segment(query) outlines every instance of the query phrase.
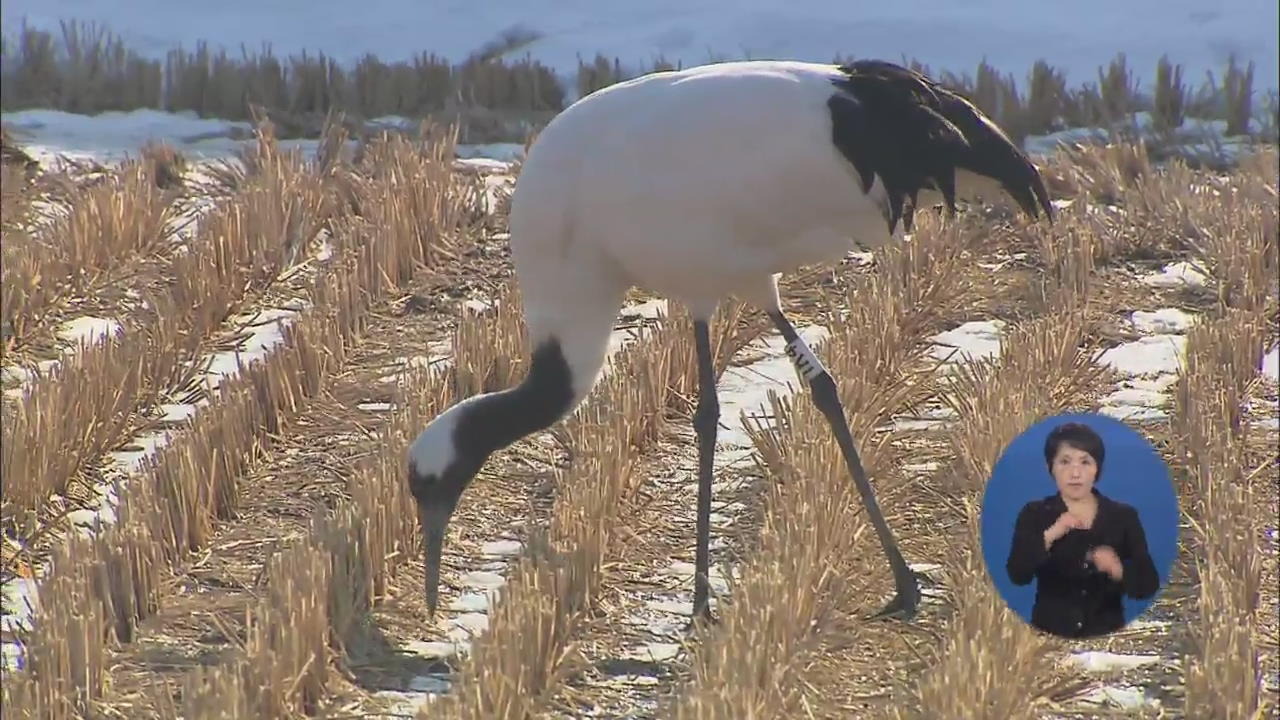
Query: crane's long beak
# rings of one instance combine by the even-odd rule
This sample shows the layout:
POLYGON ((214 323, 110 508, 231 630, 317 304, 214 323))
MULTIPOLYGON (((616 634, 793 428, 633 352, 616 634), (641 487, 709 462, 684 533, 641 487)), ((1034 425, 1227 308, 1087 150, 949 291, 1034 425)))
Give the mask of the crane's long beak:
POLYGON ((430 615, 434 616, 437 606, 441 556, 445 533, 451 514, 451 508, 438 505, 419 504, 418 509, 420 523, 422 527, 424 542, 425 580, 425 595, 430 615))

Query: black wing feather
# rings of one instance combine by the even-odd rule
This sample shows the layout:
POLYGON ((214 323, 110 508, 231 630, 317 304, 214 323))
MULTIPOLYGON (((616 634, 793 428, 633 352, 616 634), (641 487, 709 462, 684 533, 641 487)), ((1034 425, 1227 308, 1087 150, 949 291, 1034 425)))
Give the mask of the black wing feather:
POLYGON ((883 60, 860 60, 839 67, 843 76, 834 82, 837 90, 827 102, 833 119, 833 143, 856 168, 865 193, 878 176, 888 194, 890 232, 901 218, 910 230, 915 197, 921 189, 938 189, 951 213, 955 211, 955 170, 962 169, 997 180, 1030 218, 1037 218, 1041 209, 1052 222, 1052 207, 1038 170, 1015 144, 968 99, 933 82, 922 74, 883 60), (904 218, 903 207, 906 198, 912 199, 904 218))

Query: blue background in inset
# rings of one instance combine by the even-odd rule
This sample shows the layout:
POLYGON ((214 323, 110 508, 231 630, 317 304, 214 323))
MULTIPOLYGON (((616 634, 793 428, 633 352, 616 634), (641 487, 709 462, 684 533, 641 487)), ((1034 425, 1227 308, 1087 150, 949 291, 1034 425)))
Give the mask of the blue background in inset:
POLYGON ((1024 586, 1014 585, 1005 569, 1017 515, 1027 502, 1057 493, 1057 488, 1044 460, 1043 447, 1048 434, 1060 424, 1073 421, 1085 424, 1099 434, 1106 448, 1101 480, 1096 486, 1099 492, 1113 499, 1133 506, 1139 515, 1154 564, 1160 578, 1160 589, 1150 598, 1139 600, 1124 596, 1124 615, 1126 624, 1142 613, 1166 587, 1177 551, 1179 516, 1178 502, 1167 465, 1147 440, 1122 421, 1096 414, 1063 414, 1040 421, 1015 439, 997 462, 985 490, 981 515, 981 540, 988 573, 998 591, 1014 611, 1029 623, 1035 597, 1036 579, 1024 586))

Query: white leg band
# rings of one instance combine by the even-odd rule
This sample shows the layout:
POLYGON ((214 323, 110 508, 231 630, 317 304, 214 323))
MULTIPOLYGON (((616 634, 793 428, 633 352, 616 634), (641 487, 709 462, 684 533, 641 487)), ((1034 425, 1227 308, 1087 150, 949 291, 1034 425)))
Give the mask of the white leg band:
POLYGON ((787 344, 785 350, 786 354, 791 360, 800 376, 806 381, 810 381, 827 371, 821 362, 801 337, 797 335, 794 341, 787 344))

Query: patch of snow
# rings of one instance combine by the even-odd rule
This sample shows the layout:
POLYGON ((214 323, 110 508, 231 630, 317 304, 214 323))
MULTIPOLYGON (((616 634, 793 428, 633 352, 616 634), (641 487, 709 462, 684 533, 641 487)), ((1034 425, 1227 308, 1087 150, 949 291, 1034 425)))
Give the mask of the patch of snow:
POLYGON ((519 541, 507 539, 487 542, 481 545, 480 552, 485 555, 494 556, 507 556, 519 554, 523 546, 519 541))
POLYGON ((3 378, 6 383, 14 383, 14 386, 4 390, 5 395, 12 397, 21 397, 36 380, 37 375, 46 376, 60 368, 62 364, 61 360, 51 359, 36 362, 33 370, 19 365, 3 367, 3 378))
POLYGON ((625 685, 646 686, 654 686, 659 684, 659 679, 651 675, 635 674, 621 674, 612 676, 612 682, 625 685))
POLYGON ((1145 334, 1162 334, 1185 333, 1194 325, 1197 316, 1176 308, 1162 308, 1153 312, 1143 311, 1134 311, 1131 316, 1130 321, 1136 331, 1145 334))
POLYGON ((1164 374, 1175 374, 1180 371, 1185 354, 1186 337, 1182 335, 1145 336, 1135 341, 1124 343, 1116 347, 1105 350, 1097 357, 1097 361, 1123 374, 1133 376, 1150 376, 1164 374))
POLYGON ((463 612, 487 612, 490 606, 490 599, 488 593, 466 592, 451 602, 449 607, 451 610, 463 612))
MULTIPOLYGON (((30 109, 4 113, 4 122, 16 132, 26 152, 43 164, 53 160, 55 155, 64 155, 73 160, 94 160, 105 163, 118 162, 130 156, 137 157, 142 146, 152 139, 168 142, 184 153, 197 157, 204 155, 215 157, 231 156, 239 147, 233 137, 247 138, 251 136, 250 123, 200 118, 192 111, 175 113, 152 109, 139 109, 125 112, 109 111, 90 116, 56 110, 30 109)), ((76 18, 77 12, 66 19, 76 18)))
MULTIPOLYGON (((113 335, 120 335, 124 330, 123 326, 114 319, 85 316, 70 320, 61 324, 56 334, 67 346, 60 351, 61 358, 69 358, 86 347, 94 345, 113 335)), ((33 370, 16 365, 4 367, 1 371, 4 382, 14 385, 4 391, 9 397, 20 397, 23 393, 36 379, 36 374, 47 375, 62 365, 62 359, 49 359, 36 362, 33 370)))
MULTIPOLYGON (((790 360, 785 354, 786 341, 776 334, 769 334, 748 347, 748 351, 760 351, 767 357, 745 365, 728 367, 721 376, 717 384, 720 406, 721 426, 717 433, 716 468, 721 468, 740 462, 753 451, 753 445, 743 422, 743 413, 766 415, 770 407, 769 398, 770 392, 784 398, 804 387, 790 360)), ((823 326, 807 326, 796 330, 821 359, 821 346, 829 336, 829 331, 823 326)))
POLYGON ((413 678, 409 683, 409 691, 393 690, 380 690, 371 694, 374 699, 384 701, 379 705, 386 709, 372 715, 372 717, 416 717, 419 708, 439 695, 447 693, 451 686, 449 676, 442 674, 429 674, 413 678))
POLYGON ((123 470, 127 473, 134 473, 139 470, 143 461, 161 448, 168 444, 171 434, 166 431, 149 433, 135 437, 126 449, 114 451, 109 454, 113 461, 123 470))
POLYGON ((234 323, 253 322, 246 330, 247 336, 237 349, 216 353, 209 357, 204 376, 209 389, 217 389, 222 382, 238 375, 242 367, 246 367, 253 361, 265 359, 275 347, 284 342, 284 329, 295 321, 299 310, 273 308, 230 320, 234 323))
POLYGON ((929 408, 918 415, 909 417, 900 417, 894 418, 888 427, 894 431, 925 430, 942 427, 957 416, 951 408, 945 407, 929 408))
POLYGON ((670 597, 660 597, 646 601, 646 607, 655 612, 688 617, 692 615, 693 609, 693 605, 692 598, 688 600, 670 597))
MULTIPOLYGON (((1153 115, 1145 110, 1133 114, 1129 119, 1127 131, 1149 142, 1165 148, 1183 157, 1208 162, 1230 164, 1235 162, 1250 149, 1250 139, 1246 136, 1233 137, 1227 135, 1227 122, 1223 120, 1194 118, 1186 118, 1181 126, 1167 133, 1158 129, 1153 115)), ((1050 154, 1063 146, 1101 144, 1112 140, 1109 129, 1096 127, 1068 128, 1044 135, 1029 135, 1024 142, 1024 149, 1029 153, 1039 155, 1050 154)))
POLYGON ((621 311, 619 317, 619 323, 641 322, 640 327, 628 327, 612 332, 608 342, 606 368, 612 369, 613 358, 618 352, 645 335, 646 329, 641 321, 652 320, 668 315, 668 302, 664 299, 655 299, 628 306, 621 311))
POLYGON ((3 607, 6 614, 0 618, 0 633, 7 635, 21 629, 29 629, 30 612, 38 601, 38 586, 36 581, 30 578, 16 577, 5 582, 0 588, 0 603, 3 607))
POLYGON ((1120 420, 1133 421, 1159 420, 1168 417, 1164 409, 1169 402, 1168 390, 1177 380, 1177 374, 1165 373, 1148 378, 1138 377, 1126 378, 1120 382, 1117 389, 1101 400, 1100 413, 1120 420))
POLYGON ((649 643, 629 648, 623 653, 623 658, 651 662, 664 662, 675 658, 680 654, 681 646, 676 643, 649 643))
POLYGON ((474 313, 482 314, 490 310, 494 307, 493 303, 487 300, 479 299, 467 299, 462 304, 463 308, 474 313))
POLYGON ((193 404, 161 404, 158 409, 163 413, 161 421, 165 423, 180 423, 188 420, 195 416, 196 408, 193 404))
POLYGON ((0 665, 6 672, 16 670, 20 670, 24 668, 22 647, 19 643, 7 642, 0 642, 0 665))
POLYGON ((323 262, 330 260, 333 256, 335 247, 330 237, 323 238, 315 255, 316 260, 323 262))
POLYGON ((1280 382, 1280 345, 1277 345, 1265 354, 1261 363, 1261 373, 1273 382, 1280 382))
POLYGON ((431 674, 414 677, 409 684, 410 690, 419 693, 441 694, 448 691, 451 685, 447 675, 439 674, 431 674))
POLYGON ((1102 651, 1082 651, 1073 653, 1067 656, 1067 662, 1073 664, 1086 672, 1095 673, 1103 673, 1133 669, 1163 662, 1163 657, 1151 655, 1121 654, 1102 651))
POLYGON ((1081 699, 1085 703, 1131 710, 1146 706, 1152 706, 1157 704, 1153 699, 1148 697, 1141 688, 1127 687, 1102 686, 1094 689, 1081 699))
POLYGON ((57 333, 60 338, 73 346, 90 345, 96 344, 111 335, 118 335, 124 330, 120 323, 112 319, 85 316, 72 319, 62 324, 57 333))
POLYGON ((501 587, 505 582, 505 578, 501 575, 497 573, 486 571, 474 571, 463 574, 459 579, 459 583, 466 586, 471 587, 490 589, 501 587))
POLYGON ((943 361, 949 365, 969 360, 996 357, 999 353, 1001 346, 1001 336, 1006 323, 1000 320, 968 321, 955 328, 934 335, 931 339, 934 343, 931 353, 933 357, 943 361))
POLYGON ((1167 265, 1160 271, 1144 275, 1139 279, 1146 285, 1159 288, 1204 287, 1210 283, 1210 277, 1197 264, 1184 261, 1179 261, 1167 265))
POLYGON ((411 653, 423 658, 432 659, 439 658, 441 659, 450 657, 456 654, 458 650, 458 645, 451 643, 420 641, 409 641, 404 644, 403 649, 407 652, 411 653))
POLYGON ((487 629, 489 622, 488 615, 484 612, 468 612, 449 619, 450 629, 446 636, 455 642, 468 641, 472 637, 482 633, 487 629))
POLYGON ((458 144, 455 148, 455 155, 464 161, 479 166, 506 171, 510 170, 510 163, 523 159, 524 155, 524 145, 519 143, 488 143, 486 144, 458 144))

